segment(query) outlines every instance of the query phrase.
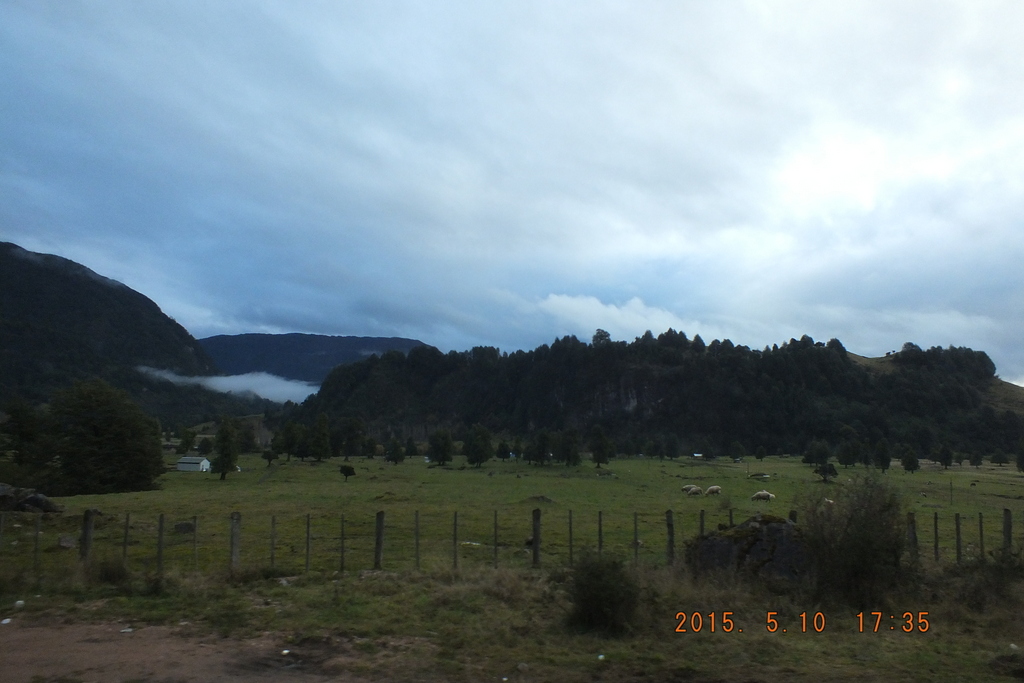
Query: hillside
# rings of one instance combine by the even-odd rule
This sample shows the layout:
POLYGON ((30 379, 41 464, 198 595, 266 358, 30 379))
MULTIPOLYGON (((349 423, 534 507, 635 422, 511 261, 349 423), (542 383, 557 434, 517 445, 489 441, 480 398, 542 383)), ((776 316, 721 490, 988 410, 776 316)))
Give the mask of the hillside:
POLYGON ((414 349, 407 355, 391 354, 335 369, 323 384, 320 392, 304 404, 300 417, 309 422, 321 411, 333 419, 359 418, 377 435, 421 436, 442 425, 461 433, 477 421, 495 432, 513 436, 572 431, 585 438, 596 425, 615 440, 619 452, 701 452, 717 455, 766 449, 770 453, 802 453, 815 438, 833 445, 854 441, 858 448, 900 444, 925 457, 944 444, 957 451, 1016 452, 1024 435, 1024 420, 1005 396, 1010 389, 995 378, 995 367, 986 353, 965 348, 923 349, 909 343, 898 353, 883 359, 864 359, 850 355, 837 339, 824 343, 805 337, 758 351, 719 339, 709 343, 670 330, 656 338, 649 333, 631 343, 598 340, 590 345, 569 336, 531 351, 502 354, 492 347, 445 355, 429 346, 414 349))
POLYGON ((290 379, 319 383, 337 366, 357 362, 375 354, 379 355, 389 351, 406 352, 424 344, 418 340, 399 338, 332 336, 293 333, 289 334, 255 334, 221 335, 200 339, 199 342, 221 370, 229 374, 242 374, 252 372, 264 372, 290 379))
POLYGON ((81 379, 99 377, 129 392, 146 411, 167 421, 197 421, 204 415, 262 410, 263 401, 246 401, 194 387, 178 387, 168 382, 146 378, 136 370, 137 365, 158 368, 189 376, 217 374, 217 366, 200 344, 180 325, 164 314, 153 301, 132 289, 65 258, 28 251, 12 243, 0 242, 0 404, 17 396, 33 402, 47 401, 53 391, 81 379))

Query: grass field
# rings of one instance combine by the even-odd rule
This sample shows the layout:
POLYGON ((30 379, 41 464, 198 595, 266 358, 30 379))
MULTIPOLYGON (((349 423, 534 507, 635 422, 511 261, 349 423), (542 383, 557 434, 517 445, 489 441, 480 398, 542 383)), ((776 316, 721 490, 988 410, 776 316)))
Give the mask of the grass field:
MULTIPOLYGON (((394 467, 377 460, 354 462, 358 475, 343 482, 336 461, 316 465, 294 461, 269 468, 253 454, 223 483, 213 474, 168 472, 157 492, 65 498, 66 514, 41 525, 38 584, 33 566, 34 519, 6 514, 0 548, 0 605, 29 595, 27 613, 77 619, 127 619, 164 623, 190 622, 194 627, 236 634, 279 631, 299 646, 332 635, 354 639, 364 656, 350 662, 351 671, 372 678, 581 680, 891 680, 995 680, 1023 666, 1009 644, 1024 645, 1024 628, 1014 571, 979 563, 978 515, 985 516, 985 550, 1001 549, 1003 508, 1013 511, 1015 551, 1024 545, 1024 477, 1011 466, 939 468, 928 461, 912 476, 897 467, 883 476, 902 491, 906 508, 917 515, 923 565, 919 586, 878 607, 887 613, 930 611, 930 631, 858 633, 853 610, 771 593, 730 579, 696 582, 681 567, 665 567, 665 510, 675 512, 677 557, 685 540, 697 534, 699 511, 704 509, 706 530, 765 510, 783 516, 823 485, 798 458, 768 457, 763 462, 619 460, 604 468, 537 467, 492 461, 480 468, 430 468, 417 457, 394 467), (640 617, 633 632, 620 640, 570 633, 566 628, 570 510, 575 558, 598 545, 598 512, 603 518, 603 552, 633 562, 634 513, 639 539, 636 574, 642 587, 640 617), (677 611, 730 612, 743 633, 675 633, 677 611), (75 536, 86 508, 99 509, 92 570, 78 568, 76 551, 57 548, 59 536, 75 536), (235 510, 242 515, 242 571, 236 581, 226 581, 228 517, 235 510), (542 569, 530 569, 531 510, 542 509, 542 569), (374 514, 385 511, 384 572, 372 572, 374 514), (159 590, 155 581, 156 525, 160 513, 166 516, 165 578, 159 590), (122 553, 125 513, 131 514, 128 574, 103 577, 101 566, 115 566, 122 553), (687 497, 680 490, 687 483, 723 486, 721 497, 687 497), (955 566, 953 513, 962 515, 965 562, 955 566), (800 633, 799 613, 826 615, 825 631, 800 633), (940 514, 940 564, 932 563, 933 514, 940 514), (775 610, 788 633, 768 633, 764 625, 767 612, 775 610), (175 523, 199 519, 195 549, 191 533, 173 533, 175 523), (459 571, 453 570, 453 514, 458 511, 459 571), (421 571, 415 571, 414 518, 419 512, 421 571), (772 503, 751 503, 750 495, 763 487, 777 495, 772 503), (276 518, 275 570, 269 572, 271 516, 276 518), (345 573, 339 573, 341 516, 345 517, 345 573), (310 572, 305 572, 306 514, 311 528, 310 572), (498 570, 493 569, 494 512, 498 514, 498 570), (528 676, 516 666, 527 662, 528 676)), ((860 468, 841 469, 837 488, 864 471, 860 468)))

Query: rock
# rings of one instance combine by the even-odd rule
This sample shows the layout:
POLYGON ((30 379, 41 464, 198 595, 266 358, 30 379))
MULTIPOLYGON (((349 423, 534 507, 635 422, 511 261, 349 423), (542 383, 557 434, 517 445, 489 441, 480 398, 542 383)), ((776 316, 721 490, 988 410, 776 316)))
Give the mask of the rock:
POLYGON ((37 492, 33 489, 24 489, 15 487, 0 482, 0 511, 16 511, 36 513, 59 513, 64 511, 63 506, 56 504, 43 494, 37 492))
POLYGON ((191 534, 195 532, 195 526, 193 522, 179 522, 174 525, 174 532, 178 534, 191 534))
POLYGON ((77 539, 73 536, 65 535, 61 535, 58 540, 57 544, 59 548, 68 550, 77 547, 77 539))
POLYGON ((792 521, 769 515, 757 515, 730 529, 713 533, 688 543, 686 553, 687 561, 695 572, 701 572, 730 569, 765 580, 789 582, 797 581, 806 576, 810 568, 810 559, 798 528, 792 521))
POLYGON ((517 670, 522 673, 529 671, 529 667, 526 663, 522 662, 521 662, 517 664, 517 670))

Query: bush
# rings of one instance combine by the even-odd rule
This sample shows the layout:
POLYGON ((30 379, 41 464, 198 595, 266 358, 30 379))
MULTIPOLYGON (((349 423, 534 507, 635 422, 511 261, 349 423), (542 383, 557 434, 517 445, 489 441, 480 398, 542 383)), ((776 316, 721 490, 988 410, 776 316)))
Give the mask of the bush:
POLYGON ((905 528, 900 495, 879 477, 870 475, 858 478, 842 487, 821 490, 804 504, 803 533, 815 572, 814 588, 819 599, 835 599, 860 609, 879 606, 886 593, 901 576, 901 559, 905 544, 905 528), (834 502, 827 502, 826 494, 834 496, 834 502))
POLYGON ((572 608, 569 619, 570 626, 586 631, 597 631, 612 635, 621 634, 629 628, 637 607, 639 596, 639 588, 633 576, 625 570, 622 561, 613 559, 585 556, 574 570, 570 587, 570 597, 572 608))

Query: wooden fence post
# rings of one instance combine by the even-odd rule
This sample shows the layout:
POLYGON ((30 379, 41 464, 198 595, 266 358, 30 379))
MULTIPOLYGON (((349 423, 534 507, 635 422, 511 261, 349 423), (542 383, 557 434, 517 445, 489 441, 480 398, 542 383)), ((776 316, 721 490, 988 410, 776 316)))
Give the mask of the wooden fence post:
POLYGON ((934 558, 936 563, 940 562, 939 561, 939 542, 938 519, 938 512, 934 512, 934 558))
POLYGON ((415 567, 418 572, 420 569, 420 535, 419 512, 417 509, 414 515, 414 535, 415 557, 415 567))
POLYGON ((670 509, 665 512, 666 522, 666 530, 667 534, 666 545, 666 555, 667 563, 670 567, 674 564, 675 554, 675 541, 674 524, 673 511, 670 509))
POLYGON ((453 517, 453 568, 458 571, 459 565, 458 540, 458 514, 455 510, 453 517))
POLYGON ((955 513, 955 528, 956 550, 956 560, 957 564, 960 564, 962 559, 962 546, 961 523, 961 518, 960 513, 955 513))
POLYGON ((981 561, 985 561, 984 530, 983 525, 983 513, 979 512, 978 514, 979 528, 979 539, 980 553, 981 561))
POLYGON ((916 526, 916 517, 914 512, 907 512, 907 539, 912 562, 916 562, 918 558, 918 542, 916 526))
POLYGON ((230 518, 229 549, 229 570, 231 574, 235 574, 240 568, 240 545, 241 523, 241 513, 236 511, 231 513, 230 518))
POLYGON ((272 570, 275 567, 276 553, 276 516, 272 515, 271 519, 270 534, 270 566, 272 570))
POLYGON ((344 574, 345 568, 345 517, 342 513, 340 523, 340 549, 339 572, 344 574))
POLYGON ((537 508, 532 511, 533 540, 532 538, 532 565, 535 569, 540 567, 541 529, 541 510, 537 508))
POLYGON ((378 570, 382 569, 382 562, 384 538, 384 523, 385 515, 384 511, 378 511, 376 514, 375 537, 374 569, 378 570))
POLYGON ((128 559, 128 529, 131 528, 131 512, 125 512, 125 537, 124 542, 121 547, 121 561, 125 563, 128 559))
POLYGON ((157 573, 158 577, 162 579, 164 571, 164 566, 163 562, 164 558, 164 531, 165 517, 163 513, 161 513, 158 518, 157 537, 157 555, 156 559, 157 573))
POLYGON ((94 517, 96 510, 89 509, 84 512, 80 544, 80 559, 83 563, 87 563, 90 559, 94 527, 94 517))
POLYGON ((1004 508, 1003 513, 1003 554, 1004 560, 1009 559, 1012 548, 1012 512, 1008 509, 1004 508))
POLYGON ((192 541, 194 561, 194 571, 198 573, 199 569, 198 564, 198 516, 193 516, 193 536, 192 541))
POLYGON ((494 512, 494 534, 493 557, 493 567, 496 569, 498 566, 498 513, 496 509, 494 512))
POLYGON ((701 509, 699 512, 699 534, 702 538, 705 533, 705 510, 701 509))
POLYGON ((603 551, 603 512, 599 510, 598 517, 598 555, 600 559, 603 551))

